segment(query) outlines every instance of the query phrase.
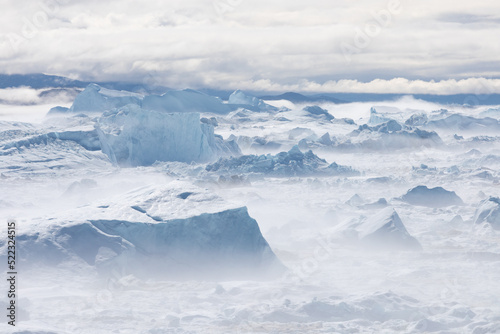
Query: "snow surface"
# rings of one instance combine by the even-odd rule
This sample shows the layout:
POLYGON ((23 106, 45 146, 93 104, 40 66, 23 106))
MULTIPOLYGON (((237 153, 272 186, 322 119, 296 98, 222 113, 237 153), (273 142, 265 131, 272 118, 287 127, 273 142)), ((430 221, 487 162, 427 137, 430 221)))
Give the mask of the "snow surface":
MULTIPOLYGON (((264 101, 278 110, 254 110, 232 106, 224 101, 189 91, 176 96, 211 101, 196 119, 188 110, 149 110, 128 101, 145 98, 124 92, 98 91, 110 104, 98 112, 66 112, 44 117, 49 107, 0 107, 0 209, 2 217, 16 219, 19 238, 19 332, 52 333, 500 333, 500 232, 498 228, 498 185, 500 181, 500 141, 495 123, 497 106, 443 106, 406 97, 396 101, 317 105, 335 118, 313 117, 302 109, 309 105, 282 101, 264 101), (186 131, 207 136, 202 127, 211 127, 216 146, 233 138, 243 156, 221 156, 210 162, 157 161, 130 168, 120 168, 102 150, 98 129, 108 136, 119 136, 125 124, 138 125, 127 132, 137 138, 138 157, 150 156, 156 147, 167 148, 168 144, 155 142, 150 127, 163 136, 173 120, 189 126, 186 131), (348 166, 360 174, 316 173, 335 163, 338 167, 348 166), (372 107, 383 121, 375 124, 372 107), (262 167, 279 161, 282 168, 262 167), (136 110, 140 114, 130 118, 125 113, 136 110)), ((157 106, 183 106, 160 98, 157 106)), ((0 332, 13 332, 5 323, 0 323, 0 332)), ((128 147, 133 141, 120 137, 117 141, 128 147)), ((6 254, 5 238, 0 246, 3 261, 6 254)), ((0 300, 1 308, 8 304, 5 294, 0 300)))

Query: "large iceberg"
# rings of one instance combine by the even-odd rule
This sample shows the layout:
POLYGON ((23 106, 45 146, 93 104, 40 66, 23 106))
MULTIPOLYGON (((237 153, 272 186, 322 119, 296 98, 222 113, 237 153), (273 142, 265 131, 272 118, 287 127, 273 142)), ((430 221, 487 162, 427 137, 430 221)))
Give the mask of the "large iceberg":
POLYGON ((78 94, 70 108, 58 107, 51 108, 49 115, 55 115, 63 113, 100 113, 123 107, 130 104, 138 106, 148 110, 159 111, 171 113, 176 112, 195 112, 204 113, 227 114, 239 107, 223 103, 220 99, 191 89, 181 90, 172 90, 160 95, 143 95, 130 92, 113 90, 104 88, 96 84, 90 84, 85 90, 78 94))
POLYGON ((237 145, 234 141, 224 142, 220 136, 216 136, 212 125, 200 122, 200 115, 196 113, 170 113, 140 109, 138 106, 131 105, 105 113, 98 121, 97 129, 101 143, 102 151, 107 154, 112 162, 121 166, 142 166, 151 165, 157 161, 206 162, 216 159, 220 156, 241 154, 237 145))
MULTIPOLYGON (((147 278, 158 277, 173 279, 205 279, 264 278, 280 273, 284 268, 262 235, 257 223, 248 213, 246 207, 239 207, 226 202, 214 194, 186 183, 173 182, 163 187, 143 187, 103 202, 94 204, 53 218, 50 225, 39 224, 37 230, 27 229, 20 231, 17 238, 20 251, 26 264, 57 266, 76 260, 91 266, 103 273, 112 270, 147 278), (79 218, 84 213, 85 218, 79 218)), ((6 247, 4 242, 0 247, 6 247)))

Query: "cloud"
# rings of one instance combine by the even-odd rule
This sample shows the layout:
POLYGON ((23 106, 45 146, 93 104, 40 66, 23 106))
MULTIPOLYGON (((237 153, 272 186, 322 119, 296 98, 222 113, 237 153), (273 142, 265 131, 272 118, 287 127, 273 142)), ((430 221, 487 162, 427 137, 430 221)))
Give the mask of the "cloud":
POLYGON ((276 83, 269 80, 245 81, 238 83, 234 82, 226 88, 236 87, 240 89, 259 91, 271 91, 276 92, 291 91, 309 93, 363 93, 386 94, 422 94, 441 95, 464 94, 475 94, 479 95, 500 94, 500 79, 476 78, 471 78, 459 80, 454 79, 437 81, 411 80, 403 78, 396 78, 388 80, 377 79, 367 82, 363 82, 356 80, 348 80, 328 81, 322 84, 312 81, 304 80, 297 84, 292 84, 286 85, 276 83))
POLYGON ((0 89, 0 104, 9 105, 34 105, 60 103, 67 103, 72 101, 77 93, 77 90, 67 89, 35 89, 28 87, 20 87, 16 88, 12 88, 0 89))
POLYGON ((172 0, 167 3, 159 0, 112 0, 105 2, 94 0, 43 0, 20 5, 15 0, 5 0, 0 27, 0 66, 6 73, 48 73, 95 81, 115 80, 142 81, 153 76, 158 83, 171 87, 203 87, 222 88, 234 83, 270 81, 272 87, 302 87, 304 82, 319 83, 312 86, 339 88, 349 84, 350 89, 371 88, 376 84, 365 85, 377 79, 407 78, 412 84, 403 84, 419 91, 426 90, 420 86, 437 87, 431 81, 441 82, 439 90, 461 92, 463 88, 474 89, 471 85, 443 83, 477 77, 500 78, 500 65, 497 39, 500 34, 500 23, 494 14, 500 10, 500 2, 481 0, 472 3, 455 1, 361 0, 355 2, 348 0, 330 1, 312 0, 307 2, 248 0, 172 0), (391 5, 398 2, 400 10, 391 13, 391 5), (342 80, 356 80, 356 86, 342 80), (346 54, 345 45, 352 47, 346 54), (429 83, 420 85, 418 79, 429 83))

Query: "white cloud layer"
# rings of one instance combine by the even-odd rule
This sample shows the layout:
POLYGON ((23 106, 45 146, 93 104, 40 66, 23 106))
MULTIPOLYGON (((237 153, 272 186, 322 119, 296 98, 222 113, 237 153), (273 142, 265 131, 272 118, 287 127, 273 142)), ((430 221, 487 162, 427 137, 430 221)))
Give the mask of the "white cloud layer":
POLYGON ((73 100, 75 95, 78 92, 71 90, 62 90, 40 89, 35 89, 28 87, 19 87, 13 88, 0 89, 0 104, 15 105, 34 105, 56 103, 67 103, 73 100))
POLYGON ((3 0, 0 24, 0 73, 28 73, 39 72, 62 75, 87 80, 122 80, 152 82, 177 88, 190 87, 234 88, 248 85, 261 91, 268 88, 297 87, 303 90, 364 92, 433 93, 475 93, 479 84, 482 90, 500 92, 496 78, 500 78, 500 44, 496 42, 500 33, 500 2, 490 0, 464 1, 360 0, 355 2, 348 0, 331 1, 313 0, 307 2, 247 0, 173 0, 168 2, 156 0, 111 0, 106 2, 94 0, 40 0, 20 3, 16 0, 3 0), (264 87, 254 87, 261 82, 264 87))

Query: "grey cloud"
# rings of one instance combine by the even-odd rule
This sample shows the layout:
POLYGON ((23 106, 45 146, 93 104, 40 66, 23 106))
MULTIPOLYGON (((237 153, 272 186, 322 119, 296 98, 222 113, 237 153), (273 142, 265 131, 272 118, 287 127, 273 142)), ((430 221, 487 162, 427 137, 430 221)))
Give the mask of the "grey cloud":
MULTIPOLYGON (((0 70, 5 73, 25 73, 38 72, 76 77, 86 80, 124 80, 140 82, 154 75, 161 84, 172 87, 203 87, 223 88, 243 82, 252 85, 257 82, 270 87, 301 87, 302 82, 315 82, 320 85, 332 80, 354 79, 360 82, 401 77, 409 79, 438 80, 459 79, 470 77, 498 78, 498 47, 494 42, 500 33, 500 26, 493 24, 497 18, 490 15, 500 8, 496 2, 480 1, 474 4, 445 0, 438 3, 424 0, 418 2, 401 0, 401 13, 392 15, 387 25, 383 24, 377 28, 376 16, 387 12, 389 1, 327 1, 313 0, 309 2, 246 0, 221 0, 147 1, 115 0, 104 2, 95 0, 81 1, 69 1, 48 13, 48 21, 27 37, 22 34, 27 28, 26 19, 34 24, 33 17, 41 10, 39 5, 19 7, 14 1, 9 0, 5 10, 8 19, 0 22, 0 70), (343 44, 353 46, 355 50, 348 58, 341 48, 343 44), (221 1, 230 7, 224 12, 217 12, 217 6, 221 1), (13 35, 21 39, 16 48, 10 47, 13 35), (489 25, 488 29, 477 29, 480 23, 489 25), (453 24, 453 22, 476 22, 473 24, 453 24)), ((64 0, 43 0, 47 3, 64 0)))

